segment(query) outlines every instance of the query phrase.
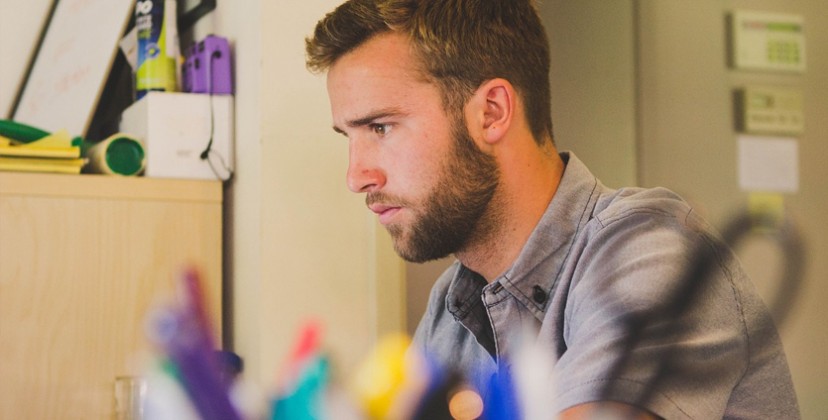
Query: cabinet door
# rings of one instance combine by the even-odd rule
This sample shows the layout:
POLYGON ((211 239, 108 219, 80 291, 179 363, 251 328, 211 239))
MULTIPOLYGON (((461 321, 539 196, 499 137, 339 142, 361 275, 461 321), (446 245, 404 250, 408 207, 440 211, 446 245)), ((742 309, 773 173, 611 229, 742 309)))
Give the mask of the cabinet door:
MULTIPOLYGON (((195 264, 203 274, 208 302, 219 334, 221 306, 221 195, 209 194, 205 197, 172 197, 167 195, 177 181, 108 179, 62 176, 76 179, 68 192, 38 191, 37 183, 22 194, 0 181, 0 379, 0 418, 53 419, 111 419, 114 407, 114 381, 116 376, 141 373, 151 347, 145 337, 146 316, 152 305, 172 295, 175 275, 187 264, 195 264), (75 194, 70 194, 72 188, 81 189, 75 194)), ((36 181, 47 182, 54 179, 47 177, 36 181)))

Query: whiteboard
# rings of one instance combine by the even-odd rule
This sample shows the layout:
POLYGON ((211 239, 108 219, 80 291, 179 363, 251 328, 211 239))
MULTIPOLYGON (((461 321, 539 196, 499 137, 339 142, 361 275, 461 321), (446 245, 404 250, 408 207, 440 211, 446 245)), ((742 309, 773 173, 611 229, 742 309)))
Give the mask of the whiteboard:
POLYGON ((73 136, 86 134, 104 85, 117 52, 118 42, 129 21, 134 0, 59 0, 39 52, 12 119, 50 132, 65 129, 73 136))

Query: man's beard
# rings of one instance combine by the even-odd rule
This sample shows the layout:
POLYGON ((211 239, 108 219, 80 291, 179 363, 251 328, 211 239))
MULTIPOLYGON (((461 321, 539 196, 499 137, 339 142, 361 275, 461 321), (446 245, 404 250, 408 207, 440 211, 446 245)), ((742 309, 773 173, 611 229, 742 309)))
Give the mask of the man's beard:
MULTIPOLYGON (((491 234, 498 221, 497 213, 491 204, 499 183, 500 175, 494 158, 480 150, 470 136, 461 116, 455 119, 453 126, 453 142, 451 155, 443 161, 438 183, 421 203, 423 212, 418 215, 410 227, 392 224, 387 227, 393 239, 396 252, 405 260, 418 263, 439 259, 462 250, 474 241, 481 240, 491 234)), ((383 201, 388 197, 380 192, 366 196, 367 203, 383 201)))

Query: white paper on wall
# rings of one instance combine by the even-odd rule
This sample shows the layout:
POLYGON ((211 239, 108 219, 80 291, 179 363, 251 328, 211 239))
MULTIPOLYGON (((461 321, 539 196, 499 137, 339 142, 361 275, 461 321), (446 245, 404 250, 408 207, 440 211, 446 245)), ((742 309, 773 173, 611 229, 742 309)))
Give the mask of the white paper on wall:
POLYGON ((798 142, 795 138, 779 137, 765 137, 744 135, 738 137, 738 162, 739 184, 741 189, 747 191, 756 191, 790 193, 798 193, 799 185, 799 171, 798 142))

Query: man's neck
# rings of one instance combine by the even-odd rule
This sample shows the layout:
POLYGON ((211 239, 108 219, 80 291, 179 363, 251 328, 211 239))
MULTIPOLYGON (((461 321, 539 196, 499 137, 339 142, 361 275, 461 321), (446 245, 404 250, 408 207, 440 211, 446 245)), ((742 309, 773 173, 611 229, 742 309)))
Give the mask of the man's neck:
POLYGON ((492 203, 495 208, 491 210, 496 221, 490 229, 462 250, 456 253, 455 257, 468 268, 480 274, 490 283, 496 279, 514 264, 555 194, 564 170, 563 162, 551 143, 541 151, 520 151, 504 156, 501 160, 501 187, 492 203))

